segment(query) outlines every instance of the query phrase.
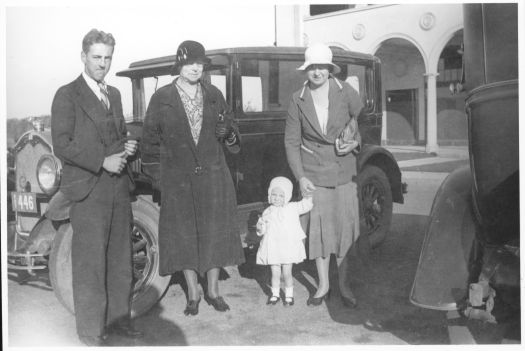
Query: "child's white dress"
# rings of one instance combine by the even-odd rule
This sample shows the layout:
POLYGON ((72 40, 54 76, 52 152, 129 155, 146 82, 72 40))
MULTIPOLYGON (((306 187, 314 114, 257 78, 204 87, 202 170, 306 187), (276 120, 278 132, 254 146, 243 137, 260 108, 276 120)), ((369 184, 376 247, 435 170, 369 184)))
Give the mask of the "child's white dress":
POLYGON ((264 221, 266 227, 257 254, 256 263, 262 265, 284 264, 297 263, 302 262, 306 257, 304 244, 303 240, 306 236, 302 228, 299 220, 299 216, 310 211, 313 206, 312 197, 304 198, 298 202, 290 202, 281 207, 271 205, 264 211, 259 221, 264 221))

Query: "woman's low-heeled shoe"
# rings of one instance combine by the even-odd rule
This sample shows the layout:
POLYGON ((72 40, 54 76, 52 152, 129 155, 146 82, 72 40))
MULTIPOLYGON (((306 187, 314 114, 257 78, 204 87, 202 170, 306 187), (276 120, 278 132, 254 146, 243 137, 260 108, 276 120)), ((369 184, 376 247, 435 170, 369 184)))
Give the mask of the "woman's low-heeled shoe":
POLYGON ((323 300, 328 300, 328 299, 330 296, 330 288, 323 296, 319 297, 310 296, 307 301, 307 305, 320 306, 323 300))
POLYGON ((343 303, 344 306, 351 308, 356 308, 357 306, 357 301, 355 297, 348 297, 341 295, 341 299, 343 303))
POLYGON ((269 305, 275 305, 280 301, 280 297, 276 296, 270 296, 268 299, 266 304, 269 305))
POLYGON ((215 297, 217 298, 212 298, 209 296, 205 296, 205 299, 208 304, 213 306, 215 310, 222 312, 229 310, 231 310, 229 306, 224 300, 221 296, 215 297))
POLYGON ((201 300, 200 298, 197 300, 189 300, 184 311, 184 313, 186 316, 191 315, 197 315, 199 310, 199 304, 201 300))

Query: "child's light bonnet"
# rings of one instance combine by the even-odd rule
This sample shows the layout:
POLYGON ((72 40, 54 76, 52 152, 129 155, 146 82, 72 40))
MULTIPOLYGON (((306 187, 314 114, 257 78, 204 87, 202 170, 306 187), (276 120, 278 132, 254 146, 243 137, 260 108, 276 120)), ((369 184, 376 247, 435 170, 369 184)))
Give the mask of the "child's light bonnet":
POLYGON ((277 187, 283 190, 285 197, 285 204, 289 202, 291 200, 293 189, 293 184, 288 178, 280 176, 272 179, 269 186, 268 191, 268 202, 270 202, 270 197, 272 190, 272 189, 277 187))

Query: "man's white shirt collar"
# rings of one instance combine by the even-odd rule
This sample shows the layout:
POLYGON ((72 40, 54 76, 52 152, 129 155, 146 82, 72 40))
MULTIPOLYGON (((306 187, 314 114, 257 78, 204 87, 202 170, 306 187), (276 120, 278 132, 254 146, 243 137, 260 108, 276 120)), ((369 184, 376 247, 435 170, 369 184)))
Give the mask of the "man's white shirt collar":
MULTIPOLYGON (((95 94, 100 101, 102 98, 102 93, 100 92, 100 88, 95 80, 86 74, 84 70, 82 73, 82 75, 83 77, 89 87, 95 94)), ((103 83, 106 88, 106 92, 107 90, 106 84, 104 81, 103 83)))

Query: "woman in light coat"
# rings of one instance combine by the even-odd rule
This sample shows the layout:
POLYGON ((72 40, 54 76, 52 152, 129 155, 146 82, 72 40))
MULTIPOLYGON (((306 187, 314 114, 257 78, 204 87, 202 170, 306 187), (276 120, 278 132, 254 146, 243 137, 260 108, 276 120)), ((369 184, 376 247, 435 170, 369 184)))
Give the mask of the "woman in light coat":
MULTIPOLYGON (((308 79, 300 90, 294 93, 289 107, 285 133, 285 145, 288 162, 303 195, 312 194, 314 206, 308 218, 308 259, 315 259, 319 280, 317 291, 307 301, 307 305, 318 306, 330 295, 329 274, 330 256, 334 253, 340 266, 349 249, 359 236, 359 222, 356 177, 356 154, 360 148, 361 140, 357 125, 357 118, 363 106, 358 94, 350 85, 335 78, 331 73, 338 73, 341 69, 332 62, 332 52, 326 45, 318 44, 308 48, 305 53, 305 63, 298 69, 304 71, 308 79), (348 138, 340 139, 344 129, 348 138), (350 126, 353 132, 347 131, 350 126)), ((341 297, 345 305, 354 307, 357 302, 346 282, 346 276, 339 276, 341 297)))

